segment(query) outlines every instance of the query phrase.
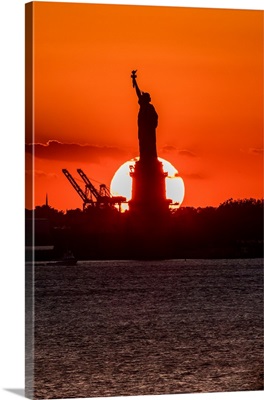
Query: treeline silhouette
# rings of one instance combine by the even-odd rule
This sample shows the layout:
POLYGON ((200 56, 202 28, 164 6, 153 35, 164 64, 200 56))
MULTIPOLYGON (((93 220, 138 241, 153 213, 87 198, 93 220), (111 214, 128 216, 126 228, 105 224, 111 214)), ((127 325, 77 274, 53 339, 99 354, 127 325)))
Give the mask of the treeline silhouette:
POLYGON ((35 258, 40 259, 59 257, 67 250, 71 250, 78 259, 100 259, 167 258, 230 258, 263 257, 263 200, 250 199, 237 200, 230 199, 216 207, 195 208, 191 207, 181 207, 162 216, 153 216, 151 221, 146 222, 143 217, 128 212, 120 213, 114 208, 108 207, 103 208, 95 207, 89 207, 83 211, 79 209, 60 211, 46 205, 38 206, 33 210, 26 210, 26 245, 31 246, 34 231, 34 242, 35 246, 53 245, 54 249, 52 254, 46 252, 36 251, 35 258))

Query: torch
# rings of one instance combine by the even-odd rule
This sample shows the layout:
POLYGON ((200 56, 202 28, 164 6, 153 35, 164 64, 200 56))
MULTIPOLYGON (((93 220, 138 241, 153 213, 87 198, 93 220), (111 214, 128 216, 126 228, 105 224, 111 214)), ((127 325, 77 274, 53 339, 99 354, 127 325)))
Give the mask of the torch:
POLYGON ((132 73, 131 77, 133 82, 133 89, 135 85, 135 79, 137 78, 136 74, 137 70, 133 70, 132 73))

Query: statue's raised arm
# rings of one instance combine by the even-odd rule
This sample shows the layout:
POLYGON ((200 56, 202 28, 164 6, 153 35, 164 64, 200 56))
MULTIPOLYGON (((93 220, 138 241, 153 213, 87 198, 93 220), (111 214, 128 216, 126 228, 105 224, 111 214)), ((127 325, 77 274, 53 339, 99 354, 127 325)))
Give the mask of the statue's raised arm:
POLYGON ((138 86, 136 79, 137 78, 136 74, 137 70, 133 70, 131 75, 133 87, 135 87, 138 98, 140 99, 141 95, 141 92, 138 86))

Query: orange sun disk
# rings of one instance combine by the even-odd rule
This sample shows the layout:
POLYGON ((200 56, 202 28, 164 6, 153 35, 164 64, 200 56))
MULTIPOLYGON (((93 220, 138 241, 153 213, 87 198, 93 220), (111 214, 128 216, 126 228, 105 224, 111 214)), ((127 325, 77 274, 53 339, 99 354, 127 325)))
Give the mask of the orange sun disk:
MULTIPOLYGON (((163 165, 164 172, 167 173, 165 180, 166 198, 173 200, 169 208, 179 208, 183 201, 185 192, 185 188, 183 180, 178 174, 178 172, 174 166, 168 161, 158 157, 158 159, 163 165)), ((127 202, 131 200, 132 196, 132 178, 130 175, 130 169, 134 166, 136 162, 139 158, 137 157, 133 159, 122 164, 119 168, 115 173, 113 177, 110 185, 110 189, 111 193, 115 196, 123 196, 127 198, 127 202)), ((128 204, 122 204, 122 211, 128 210, 128 204)))

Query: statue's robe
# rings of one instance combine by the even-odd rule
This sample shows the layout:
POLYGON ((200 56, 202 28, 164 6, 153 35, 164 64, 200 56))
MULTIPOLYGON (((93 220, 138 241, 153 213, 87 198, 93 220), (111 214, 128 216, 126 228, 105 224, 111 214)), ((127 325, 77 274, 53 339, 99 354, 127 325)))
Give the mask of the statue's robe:
POLYGON ((138 115, 138 137, 139 141, 140 157, 141 161, 145 161, 150 160, 157 157, 156 142, 156 128, 158 124, 158 116, 153 105, 147 102, 145 102, 139 99, 140 109, 138 115))

